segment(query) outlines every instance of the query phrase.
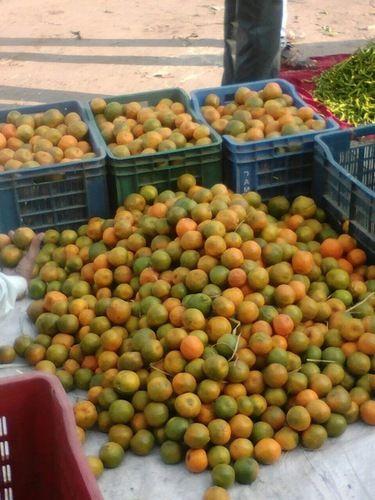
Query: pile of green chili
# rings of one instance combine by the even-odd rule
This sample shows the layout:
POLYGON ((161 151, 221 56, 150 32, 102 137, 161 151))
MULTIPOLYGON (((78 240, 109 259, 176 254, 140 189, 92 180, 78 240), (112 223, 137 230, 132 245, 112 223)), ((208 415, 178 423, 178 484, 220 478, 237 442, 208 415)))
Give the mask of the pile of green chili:
POLYGON ((375 122, 375 43, 372 42, 365 47, 360 49, 350 57, 342 62, 323 72, 316 80, 316 88, 314 92, 314 97, 327 106, 333 114, 341 120, 346 121, 353 125, 367 124, 375 122))

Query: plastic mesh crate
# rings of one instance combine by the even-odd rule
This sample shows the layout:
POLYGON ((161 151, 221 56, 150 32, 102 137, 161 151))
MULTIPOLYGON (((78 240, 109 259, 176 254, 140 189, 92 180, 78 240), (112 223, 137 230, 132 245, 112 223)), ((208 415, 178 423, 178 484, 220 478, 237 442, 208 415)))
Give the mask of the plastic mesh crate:
MULTIPOLYGON (((306 133, 242 143, 237 142, 232 136, 223 135, 224 167, 224 176, 232 188, 239 192, 256 190, 266 199, 278 194, 283 194, 288 197, 292 197, 298 194, 307 194, 311 193, 313 162, 314 136, 322 132, 312 131, 306 133)), ((200 109, 207 95, 211 93, 218 95, 222 103, 233 101, 236 90, 240 87, 247 87, 252 90, 259 91, 269 82, 277 82, 284 92, 292 96, 296 107, 306 106, 305 102, 298 95, 293 85, 282 79, 275 79, 197 90, 192 92, 192 103, 195 110, 203 119, 200 109)), ((327 120, 327 130, 337 129, 338 125, 332 120, 327 120)), ((317 113, 314 118, 321 118, 317 113)))
POLYGON ((94 477, 89 468, 78 441, 72 408, 60 383, 56 377, 43 374, 29 374, 20 376, 0 379, 0 500, 34 499, 43 500, 103 500, 99 490, 94 477))
MULTIPOLYGON (((116 158, 106 145, 96 124, 94 116, 88 109, 98 139, 106 149, 108 170, 110 175, 110 185, 112 201, 118 204, 122 203, 125 196, 133 192, 137 192, 142 185, 153 184, 160 190, 176 187, 176 180, 178 176, 186 172, 193 174, 207 187, 222 181, 222 161, 221 156, 222 138, 213 130, 211 134, 212 144, 156 153, 148 155, 136 155, 124 158, 116 158)), ((189 97, 182 89, 174 88, 105 98, 106 103, 116 101, 122 104, 134 101, 138 102, 143 106, 155 106, 162 98, 169 98, 176 102, 181 102, 185 105, 187 112, 193 115, 195 121, 201 123, 205 122, 193 111, 189 97)))
MULTIPOLYGON (((105 151, 93 132, 93 128, 85 108, 75 101, 18 108, 18 110, 25 114, 42 112, 55 107, 65 114, 71 112, 77 112, 89 126, 89 140, 97 157, 30 169, 0 172, 0 232, 5 232, 20 226, 28 226, 36 230, 44 230, 50 227, 61 229, 68 227, 76 227, 85 222, 90 216, 98 216, 107 217, 109 213, 108 193, 105 163, 105 151)), ((0 112, 0 122, 5 121, 8 110, 0 112)))
POLYGON ((358 241, 373 259, 375 258, 375 125, 362 127, 334 132, 316 137, 315 155, 314 194, 320 204, 335 220, 337 224, 349 219, 350 232, 358 241))

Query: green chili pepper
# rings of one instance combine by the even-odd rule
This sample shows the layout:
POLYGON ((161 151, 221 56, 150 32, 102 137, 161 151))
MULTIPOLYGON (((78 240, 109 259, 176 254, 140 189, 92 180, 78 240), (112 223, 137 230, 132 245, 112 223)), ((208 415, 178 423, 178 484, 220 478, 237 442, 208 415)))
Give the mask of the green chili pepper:
POLYGON ((365 47, 359 50, 349 58, 322 73, 319 77, 315 79, 316 84, 316 88, 314 92, 314 97, 326 105, 339 119, 347 121, 355 126, 366 123, 375 123, 375 43, 371 42, 365 47))

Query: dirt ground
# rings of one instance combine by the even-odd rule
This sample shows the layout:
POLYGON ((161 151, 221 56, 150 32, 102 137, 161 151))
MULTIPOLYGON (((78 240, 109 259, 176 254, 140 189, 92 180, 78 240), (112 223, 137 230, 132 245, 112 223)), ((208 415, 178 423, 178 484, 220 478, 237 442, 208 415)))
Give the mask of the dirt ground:
MULTIPOLYGON (((4 107, 12 104, 50 102, 74 98, 87 99, 99 94, 121 94, 177 86, 190 90, 219 84, 222 72, 222 48, 224 0, 191 0, 183 2, 172 0, 155 1, 147 0, 68 0, 59 3, 54 0, 14 0, 10 2, 0 0, 2 15, 0 39, 0 105, 4 107)), ((317 55, 350 52, 375 35, 375 0, 288 0, 288 31, 305 55, 317 55)))

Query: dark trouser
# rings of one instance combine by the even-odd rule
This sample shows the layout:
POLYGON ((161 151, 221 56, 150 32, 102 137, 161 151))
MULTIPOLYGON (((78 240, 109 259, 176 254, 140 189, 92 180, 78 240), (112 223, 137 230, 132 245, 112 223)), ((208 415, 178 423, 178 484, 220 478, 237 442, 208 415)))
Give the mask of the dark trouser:
POLYGON ((253 81, 277 77, 280 65, 280 34, 282 18, 282 0, 225 0, 224 37, 225 37, 223 85, 227 84, 253 81))

